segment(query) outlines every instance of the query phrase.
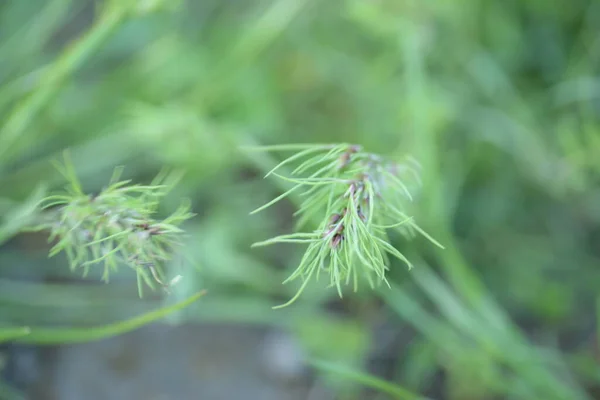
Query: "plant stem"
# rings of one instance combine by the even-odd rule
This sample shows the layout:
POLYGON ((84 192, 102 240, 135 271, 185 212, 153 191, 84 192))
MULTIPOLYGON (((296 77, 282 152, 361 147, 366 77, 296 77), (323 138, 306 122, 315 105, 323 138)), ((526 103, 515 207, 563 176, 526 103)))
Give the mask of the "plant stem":
POLYGON ((31 328, 31 333, 14 339, 20 343, 49 344, 76 343, 87 342, 115 336, 137 329, 145 325, 165 317, 172 313, 188 306, 200 299, 205 294, 204 290, 193 295, 186 299, 172 305, 160 308, 127 320, 99 327, 87 328, 31 328))

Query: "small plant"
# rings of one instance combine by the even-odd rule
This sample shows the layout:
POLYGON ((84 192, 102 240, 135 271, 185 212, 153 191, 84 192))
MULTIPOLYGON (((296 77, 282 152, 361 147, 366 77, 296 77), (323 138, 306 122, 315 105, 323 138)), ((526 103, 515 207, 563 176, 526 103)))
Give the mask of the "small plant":
POLYGON ((299 243, 309 245, 296 270, 285 280, 283 284, 299 278, 303 281, 295 296, 286 303, 275 308, 285 307, 297 300, 310 280, 324 274, 329 275, 330 287, 335 286, 340 297, 343 297, 342 286, 352 284, 354 291, 358 290, 360 280, 364 278, 372 288, 383 282, 387 284, 386 272, 389 268, 390 255, 404 262, 411 268, 412 264, 404 255, 390 244, 387 230, 394 229, 411 238, 418 232, 438 246, 444 248, 416 224, 413 218, 404 212, 404 203, 413 199, 407 183, 409 179, 420 185, 418 162, 409 157, 403 162, 390 161, 380 156, 365 152, 360 146, 349 144, 325 144, 321 145, 292 145, 259 147, 254 149, 266 151, 298 151, 268 172, 266 177, 275 176, 293 184, 292 188, 251 213, 261 211, 296 192, 302 199, 299 208, 294 215, 299 217, 297 223, 298 232, 275 237, 252 245, 263 246, 278 243, 299 243), (278 169, 292 164, 296 164, 289 177, 278 174, 278 169), (299 232, 304 227, 316 219, 318 228, 309 232, 299 232))
POLYGON ((49 256, 64 252, 67 256, 71 270, 82 268, 84 277, 94 265, 103 265, 102 281, 108 282, 110 274, 120 266, 126 265, 136 270, 139 295, 142 296, 143 283, 153 289, 158 285, 166 288, 179 280, 178 276, 166 284, 164 265, 179 242, 183 231, 179 226, 193 216, 186 201, 172 214, 163 220, 157 220, 155 216, 161 199, 167 194, 176 182, 176 176, 161 172, 150 185, 136 185, 127 180, 119 181, 123 168, 116 168, 108 186, 96 195, 85 194, 70 162, 65 156, 65 164, 55 166, 70 183, 63 192, 45 198, 42 202, 42 209, 47 211, 44 222, 34 228, 36 230, 50 230, 49 242, 57 241, 50 251, 49 256))

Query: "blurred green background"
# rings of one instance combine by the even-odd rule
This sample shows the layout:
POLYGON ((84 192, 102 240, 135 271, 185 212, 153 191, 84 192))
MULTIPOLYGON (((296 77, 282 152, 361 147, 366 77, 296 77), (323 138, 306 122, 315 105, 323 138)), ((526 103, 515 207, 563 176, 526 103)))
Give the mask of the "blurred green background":
POLYGON ((99 343, 50 346, 6 342, 0 351, 3 380, 0 397, 42 399, 372 399, 428 397, 434 399, 600 399, 600 353, 597 330, 600 241, 600 2, 592 0, 451 1, 367 0, 112 0, 5 0, 0 2, 0 317, 1 326, 61 327, 97 326, 130 317, 206 288, 209 293, 194 305, 170 316, 171 325, 156 325, 99 343), (275 155, 248 156, 238 148, 246 144, 278 144, 300 142, 351 142, 390 157, 412 154, 423 164, 423 187, 411 212, 423 228, 447 247, 443 251, 420 239, 394 242, 417 265, 410 273, 399 262, 391 267, 392 289, 363 290, 342 300, 322 283, 310 286, 297 304, 279 311, 270 308, 294 293, 296 286, 280 284, 302 256, 302 247, 277 246, 261 252, 249 248, 252 242, 291 230, 294 205, 289 202, 252 217, 247 214, 282 190, 277 182, 261 176, 280 159, 275 155), (106 286, 93 276, 84 280, 70 272, 63 257, 48 259, 44 234, 18 234, 41 190, 59 188, 65 183, 49 163, 68 147, 80 177, 89 192, 101 190, 115 166, 125 165, 127 178, 146 183, 164 166, 187 170, 186 177, 164 206, 165 214, 174 210, 183 196, 191 198, 196 216, 187 226, 186 246, 169 268, 185 277, 171 295, 138 299, 133 271, 125 269, 106 286))

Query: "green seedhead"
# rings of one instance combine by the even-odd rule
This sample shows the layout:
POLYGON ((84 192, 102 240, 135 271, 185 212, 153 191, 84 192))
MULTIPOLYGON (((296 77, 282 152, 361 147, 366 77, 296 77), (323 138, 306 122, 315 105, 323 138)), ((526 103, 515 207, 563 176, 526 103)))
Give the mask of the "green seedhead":
POLYGON ((141 297, 144 283, 153 290, 158 285, 166 288, 177 281, 179 276, 167 284, 163 267, 178 244, 183 233, 180 225, 193 216, 188 203, 184 202, 173 214, 162 220, 158 220, 155 215, 161 200, 174 185, 176 176, 164 173, 159 174, 150 185, 130 184, 130 180, 119 180, 123 168, 115 169, 108 186, 95 196, 84 193, 71 164, 66 159, 64 164, 56 166, 69 183, 63 192, 45 198, 42 202, 42 209, 46 211, 45 221, 34 229, 50 231, 49 242, 55 242, 49 253, 51 257, 63 251, 68 258, 71 270, 82 269, 85 277, 91 269, 99 264, 103 266, 102 280, 108 283, 110 274, 125 265, 133 268, 137 275, 138 289, 141 297))
POLYGON ((256 149, 267 151, 298 151, 268 172, 266 176, 274 176, 293 184, 290 189, 252 213, 257 213, 296 192, 302 200, 296 214, 298 232, 280 236, 254 244, 254 246, 263 246, 278 243, 298 243, 307 245, 306 251, 297 268, 284 283, 301 278, 302 283, 296 295, 288 302, 275 308, 287 306, 296 300, 312 278, 318 279, 322 273, 328 275, 331 286, 336 287, 339 297, 343 296, 342 285, 351 285, 356 292, 362 279, 372 288, 381 283, 388 284, 385 273, 389 268, 391 256, 403 261, 410 269, 413 265, 403 254, 391 245, 388 235, 389 230, 396 229, 409 238, 418 232, 440 247, 444 248, 416 224, 413 218, 405 213, 405 203, 413 200, 409 187, 409 182, 420 184, 418 163, 409 157, 402 162, 388 160, 380 156, 365 152, 360 146, 348 144, 325 144, 321 145, 297 145, 260 147, 256 149), (276 172, 286 165, 291 169, 290 176, 283 176, 276 172), (300 231, 314 221, 318 228, 308 232, 300 231))

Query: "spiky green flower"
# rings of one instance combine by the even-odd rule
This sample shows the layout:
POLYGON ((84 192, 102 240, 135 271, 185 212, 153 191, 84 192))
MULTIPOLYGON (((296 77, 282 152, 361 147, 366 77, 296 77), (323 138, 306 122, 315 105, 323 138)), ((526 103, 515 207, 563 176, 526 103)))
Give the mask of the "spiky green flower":
POLYGON ((312 278, 319 280, 321 273, 329 276, 330 286, 335 286, 340 297, 343 296, 342 285, 351 285, 356 292, 362 279, 366 280, 372 289, 382 282, 389 285, 386 278, 391 256, 403 261, 410 269, 412 265, 404 255, 390 244, 388 233, 389 229, 396 229, 408 237, 420 233, 439 247, 443 247, 416 224, 413 218, 405 213, 405 203, 413 199, 406 181, 411 180, 419 184, 419 164, 409 157, 402 162, 392 161, 365 151, 359 146, 350 144, 326 144, 322 145, 296 145, 260 147, 255 149, 266 151, 298 151, 268 172, 266 176, 274 176, 294 184, 289 190, 251 213, 257 213, 296 192, 303 200, 296 212, 298 232, 280 236, 254 244, 254 246, 263 246, 278 243, 300 243, 308 246, 297 268, 283 283, 301 279, 302 283, 295 296, 286 303, 275 308, 284 307, 296 301, 312 278), (313 221, 320 221, 316 230, 305 232, 299 231, 313 221), (295 165, 289 176, 283 176, 277 173, 282 167, 295 165))
POLYGON ((49 252, 49 257, 64 252, 68 258, 71 270, 82 269, 85 277, 93 266, 103 265, 102 279, 108 283, 110 274, 120 266, 126 265, 134 269, 137 275, 138 289, 141 297, 144 283, 151 288, 155 288, 157 284, 165 288, 170 285, 165 280, 164 265, 180 242, 183 231, 179 226, 193 216, 188 203, 184 202, 173 214, 162 220, 158 220, 155 215, 161 199, 169 192, 175 182, 175 176, 164 173, 159 174, 150 185, 131 184, 129 180, 119 180, 123 168, 115 169, 108 186, 96 195, 85 194, 70 162, 65 157, 65 163, 56 165, 61 174, 68 180, 69 184, 62 192, 45 198, 42 203, 42 209, 47 210, 46 220, 34 229, 50 231, 49 242, 56 242, 49 252))

